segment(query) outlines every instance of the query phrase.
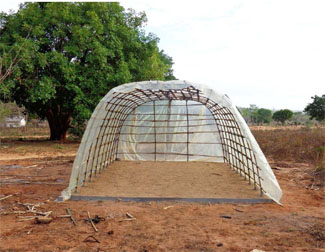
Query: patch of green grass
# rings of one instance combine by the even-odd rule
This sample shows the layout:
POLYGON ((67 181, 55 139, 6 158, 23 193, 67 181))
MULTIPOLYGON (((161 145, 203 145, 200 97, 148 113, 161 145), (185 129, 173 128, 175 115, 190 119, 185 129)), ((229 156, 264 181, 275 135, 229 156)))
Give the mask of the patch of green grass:
POLYGON ((55 145, 55 149, 59 150, 63 150, 65 148, 61 145, 55 145))

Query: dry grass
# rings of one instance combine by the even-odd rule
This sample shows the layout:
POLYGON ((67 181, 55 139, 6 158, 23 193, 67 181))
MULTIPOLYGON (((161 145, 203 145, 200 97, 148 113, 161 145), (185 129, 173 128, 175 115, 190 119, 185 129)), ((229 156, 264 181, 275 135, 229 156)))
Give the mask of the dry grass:
POLYGON ((324 223, 316 223, 311 226, 305 229, 305 232, 309 234, 312 237, 314 245, 317 248, 324 248, 325 246, 325 227, 324 223))
POLYGON ((70 140, 63 143, 56 141, 51 141, 43 139, 29 140, 22 140, 2 139, 0 146, 0 159, 4 160, 8 155, 8 157, 13 156, 18 157, 29 156, 31 155, 36 156, 63 155, 61 154, 71 155, 75 154, 77 150, 79 145, 79 141, 72 141, 70 140))
POLYGON ((265 155, 274 158, 275 160, 282 161, 308 162, 320 165, 324 160, 325 138, 325 128, 299 128, 296 130, 252 130, 252 134, 253 133, 261 148, 265 155))
MULTIPOLYGON (((263 151, 266 156, 271 157, 275 160, 280 161, 289 161, 313 163, 317 169, 317 171, 321 171, 325 170, 325 127, 313 128, 287 127, 275 129, 274 127, 270 127, 262 126, 264 127, 257 128, 252 127, 251 130, 263 151)), ((29 125, 25 128, 0 128, 0 138, 5 139, 18 139, 22 138, 25 139, 45 139, 49 137, 49 127, 41 128, 37 128, 29 125)), ((62 149, 58 145, 57 150, 62 149)), ((17 149, 18 153, 21 149, 17 149)))
POLYGON ((283 161, 309 163, 312 164, 315 168, 312 175, 314 176, 314 184, 325 186, 325 128, 319 128, 302 128, 294 130, 251 130, 264 153, 268 157, 270 157, 276 161, 283 161))
POLYGON ((4 137, 9 138, 13 137, 14 138, 18 137, 35 136, 48 136, 50 135, 50 131, 48 127, 35 127, 28 125, 27 127, 15 128, 11 128, 1 127, 0 130, 0 137, 4 137))

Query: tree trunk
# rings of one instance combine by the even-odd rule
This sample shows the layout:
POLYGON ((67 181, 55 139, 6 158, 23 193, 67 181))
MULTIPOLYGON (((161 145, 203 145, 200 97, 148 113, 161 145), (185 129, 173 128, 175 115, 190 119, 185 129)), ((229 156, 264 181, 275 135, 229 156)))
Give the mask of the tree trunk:
POLYGON ((70 113, 62 112, 59 105, 57 107, 49 108, 46 114, 46 117, 48 121, 50 129, 50 140, 54 141, 56 140, 60 140, 62 141, 66 139, 67 132, 70 126, 70 120, 71 122, 70 113))

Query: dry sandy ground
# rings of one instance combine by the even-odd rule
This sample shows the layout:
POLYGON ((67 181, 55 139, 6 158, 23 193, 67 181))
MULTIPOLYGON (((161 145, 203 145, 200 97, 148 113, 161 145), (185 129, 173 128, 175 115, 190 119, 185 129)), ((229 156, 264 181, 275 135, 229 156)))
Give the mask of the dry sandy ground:
POLYGON ((92 182, 88 183, 84 186, 79 187, 76 196, 98 196, 121 197, 137 197, 202 198, 261 199, 259 190, 254 190, 254 186, 247 183, 249 182, 224 163, 200 162, 188 162, 140 161, 116 161, 103 171, 96 178, 92 178, 92 182))
POLYGON ((241 204, 208 204, 165 202, 137 203, 115 202, 76 202, 68 201, 61 203, 53 202, 67 185, 77 144, 69 143, 61 145, 43 142, 37 144, 42 157, 34 158, 34 152, 29 152, 30 143, 18 142, 6 148, 0 148, 0 179, 2 184, 0 190, 0 198, 9 195, 14 195, 0 201, 0 251, 137 251, 141 252, 158 251, 250 251, 257 248, 266 251, 324 251, 325 194, 323 189, 314 184, 309 164, 270 161, 272 168, 279 168, 274 170, 284 194, 282 200, 283 206, 272 204, 245 205, 241 204), (22 213, 28 209, 19 203, 41 204, 36 209, 41 212, 50 211, 53 221, 48 224, 36 224, 34 220, 21 221, 21 216, 33 216, 33 213, 22 213), (105 218, 96 225, 99 231, 95 232, 89 223, 85 221, 88 210, 93 218, 96 215, 105 218), (77 222, 77 227, 67 218, 57 217, 65 214, 68 207, 77 222), (17 154, 15 150, 20 147, 25 150, 23 159, 17 159, 17 154), (127 212, 137 219, 125 221, 127 212), (98 240, 98 243, 90 238, 85 240, 90 234, 98 240), (61 156, 55 158, 56 152, 61 156))

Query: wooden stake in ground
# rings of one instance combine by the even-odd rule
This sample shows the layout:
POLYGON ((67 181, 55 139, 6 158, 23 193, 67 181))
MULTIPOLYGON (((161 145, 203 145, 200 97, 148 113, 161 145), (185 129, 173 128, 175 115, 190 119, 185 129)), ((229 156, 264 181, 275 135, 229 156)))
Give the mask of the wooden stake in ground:
POLYGON ((87 212, 88 216, 88 220, 89 220, 95 232, 98 232, 98 230, 92 220, 90 216, 90 214, 88 210, 87 212))
POLYGON ((67 210, 67 212, 70 216, 70 218, 74 225, 77 226, 77 224, 71 213, 71 212, 69 208, 65 209, 67 210))

